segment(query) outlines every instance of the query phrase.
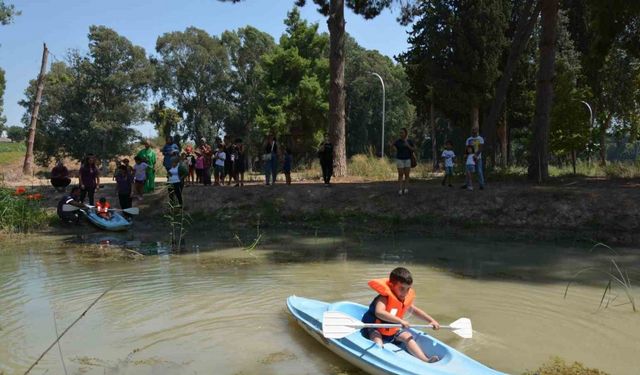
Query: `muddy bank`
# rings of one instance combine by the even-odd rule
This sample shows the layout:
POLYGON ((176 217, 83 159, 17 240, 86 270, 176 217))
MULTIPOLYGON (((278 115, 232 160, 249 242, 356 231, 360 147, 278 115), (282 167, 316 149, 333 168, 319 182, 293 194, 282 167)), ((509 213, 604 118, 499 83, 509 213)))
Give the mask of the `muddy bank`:
MULTIPOLYGON (((241 188, 196 186, 185 189, 185 207, 198 223, 206 222, 213 226, 225 225, 238 227, 286 225, 303 226, 311 228, 332 228, 342 231, 365 231, 377 233, 411 230, 433 233, 444 232, 455 235, 480 233, 501 234, 515 237, 601 241, 618 245, 638 245, 640 240, 640 195, 637 185, 630 182, 618 184, 602 183, 544 186, 534 186, 516 183, 493 185, 483 191, 470 192, 457 188, 444 188, 435 181, 422 181, 412 185, 409 196, 397 196, 396 185, 389 183, 363 183, 337 184, 330 188, 317 184, 278 185, 271 187, 256 185, 241 188)), ((159 216, 163 204, 146 202, 148 216, 146 220, 159 216)), ((166 200, 161 195, 156 200, 166 200)))

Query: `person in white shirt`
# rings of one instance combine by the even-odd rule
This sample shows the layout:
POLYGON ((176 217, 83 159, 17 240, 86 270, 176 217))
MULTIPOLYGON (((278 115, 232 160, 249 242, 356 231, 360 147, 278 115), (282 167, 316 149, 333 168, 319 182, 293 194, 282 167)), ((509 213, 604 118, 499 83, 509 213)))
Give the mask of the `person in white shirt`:
POLYGON ((475 166, 475 170, 478 176, 478 180, 480 188, 480 190, 483 190, 485 185, 483 170, 482 154, 482 150, 484 146, 484 141, 483 137, 479 135, 479 129, 476 125, 472 129, 472 136, 467 139, 465 145, 468 146, 473 146, 476 163, 475 166))
POLYGON ((465 161, 466 183, 465 185, 467 190, 473 190, 472 181, 472 176, 476 169, 477 165, 477 159, 474 150, 473 146, 469 145, 465 149, 465 161))
POLYGON ((215 161, 214 169, 215 175, 214 186, 218 186, 225 181, 223 179, 224 173, 224 169, 226 157, 226 154, 223 148, 219 148, 214 157, 215 161))
POLYGON ((448 177, 449 184, 448 182, 448 187, 452 187, 452 182, 454 162, 456 156, 453 150, 453 142, 449 140, 445 142, 445 150, 443 151, 441 156, 444 162, 445 172, 444 178, 442 182, 442 186, 445 186, 448 177))

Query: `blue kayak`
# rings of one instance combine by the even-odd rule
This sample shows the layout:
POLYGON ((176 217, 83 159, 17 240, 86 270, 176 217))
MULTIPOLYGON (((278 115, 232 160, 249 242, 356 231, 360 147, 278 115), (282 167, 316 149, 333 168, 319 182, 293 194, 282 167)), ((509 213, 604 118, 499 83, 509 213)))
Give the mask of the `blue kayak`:
POLYGON ((106 219, 101 217, 92 209, 85 212, 87 218, 92 224, 101 229, 109 231, 123 231, 127 230, 131 227, 132 223, 125 218, 118 212, 111 212, 111 219, 106 219))
POLYGON ((359 331, 340 339, 326 339, 322 333, 322 316, 325 311, 338 311, 360 320, 368 308, 363 305, 351 302, 339 302, 331 304, 321 301, 292 296, 287 299, 287 308, 299 324, 313 337, 333 352, 354 365, 372 374, 433 375, 505 375, 478 362, 440 341, 418 330, 410 329, 416 341, 429 356, 436 355, 441 359, 434 363, 426 363, 414 357, 408 352, 392 343, 385 344, 382 348, 367 338, 359 331))

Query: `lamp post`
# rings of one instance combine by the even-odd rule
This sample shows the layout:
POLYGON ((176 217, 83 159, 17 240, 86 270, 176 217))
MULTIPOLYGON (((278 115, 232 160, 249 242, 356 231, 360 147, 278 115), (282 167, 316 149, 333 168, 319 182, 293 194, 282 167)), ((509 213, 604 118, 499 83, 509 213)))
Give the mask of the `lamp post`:
POLYGON ((385 109, 386 95, 384 82, 382 77, 378 74, 374 72, 369 73, 375 76, 380 80, 382 87, 382 130, 381 151, 381 158, 384 158, 384 153, 385 135, 384 131, 385 127, 385 109))

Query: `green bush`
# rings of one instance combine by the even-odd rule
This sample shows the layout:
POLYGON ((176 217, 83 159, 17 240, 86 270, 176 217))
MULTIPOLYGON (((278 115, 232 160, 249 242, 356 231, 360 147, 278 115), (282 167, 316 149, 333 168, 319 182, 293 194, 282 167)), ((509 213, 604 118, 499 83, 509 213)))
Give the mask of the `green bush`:
POLYGON ((5 232, 22 233, 28 233, 48 223, 48 216, 45 210, 40 203, 40 199, 42 199, 42 195, 38 193, 32 194, 27 193, 24 188, 19 188, 15 190, 4 188, 0 188, 0 230, 5 232))
POLYGON ((573 364, 568 364, 560 358, 555 358, 545 364, 537 370, 533 371, 528 371, 523 375, 609 375, 606 373, 596 369, 590 369, 575 361, 573 364))

